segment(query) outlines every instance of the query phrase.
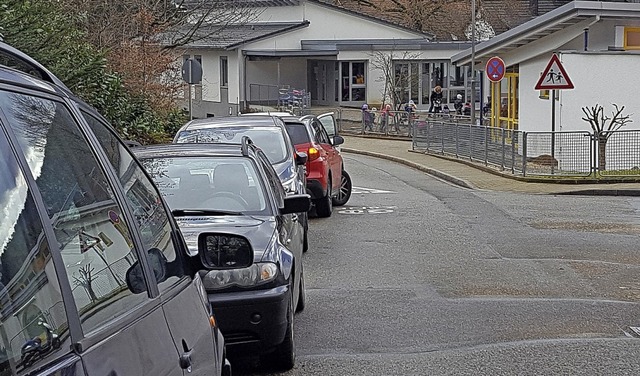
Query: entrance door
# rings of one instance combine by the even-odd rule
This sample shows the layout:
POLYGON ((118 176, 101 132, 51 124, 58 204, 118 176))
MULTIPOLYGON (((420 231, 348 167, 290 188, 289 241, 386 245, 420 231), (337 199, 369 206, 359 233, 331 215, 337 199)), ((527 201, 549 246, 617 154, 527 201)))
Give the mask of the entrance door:
POLYGON ((506 73, 504 79, 498 83, 491 83, 491 126, 514 130, 518 130, 518 119, 519 115, 518 104, 518 97, 519 73, 506 73))
POLYGON ((312 80, 311 82, 313 101, 319 105, 331 105, 336 103, 334 96, 336 78, 335 75, 335 69, 336 61, 317 61, 310 65, 312 70, 311 75, 312 80))

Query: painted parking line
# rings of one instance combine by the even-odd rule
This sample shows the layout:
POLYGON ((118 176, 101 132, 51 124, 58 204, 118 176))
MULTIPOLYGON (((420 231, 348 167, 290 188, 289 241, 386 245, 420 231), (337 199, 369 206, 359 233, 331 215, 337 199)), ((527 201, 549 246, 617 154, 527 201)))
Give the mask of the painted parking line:
POLYGON ((352 194, 393 194, 397 192, 392 191, 377 189, 371 188, 357 187, 353 186, 355 187, 352 187, 352 194))
POLYGON ((342 214, 360 215, 369 214, 384 214, 393 213, 398 206, 361 206, 359 207, 342 207, 337 213, 342 214))

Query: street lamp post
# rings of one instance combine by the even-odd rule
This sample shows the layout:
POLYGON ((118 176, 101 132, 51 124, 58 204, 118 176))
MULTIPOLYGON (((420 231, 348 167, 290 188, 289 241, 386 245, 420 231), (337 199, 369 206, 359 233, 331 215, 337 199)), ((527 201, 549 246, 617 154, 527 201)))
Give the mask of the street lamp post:
POLYGON ((471 8, 472 15, 471 28, 471 89, 470 102, 471 100, 470 114, 471 124, 475 125, 476 121, 475 104, 475 81, 476 77, 475 72, 475 57, 476 21, 476 0, 471 0, 472 3, 471 8))

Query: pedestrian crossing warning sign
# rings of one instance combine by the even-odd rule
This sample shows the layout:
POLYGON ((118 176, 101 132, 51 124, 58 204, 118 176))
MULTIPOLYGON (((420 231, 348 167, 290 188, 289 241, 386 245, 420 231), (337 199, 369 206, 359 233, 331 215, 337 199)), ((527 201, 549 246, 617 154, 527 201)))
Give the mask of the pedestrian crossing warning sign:
POLYGON ((557 55, 553 54, 545 69, 535 87, 535 90, 543 90, 566 89, 573 89, 574 85, 565 70, 557 55))

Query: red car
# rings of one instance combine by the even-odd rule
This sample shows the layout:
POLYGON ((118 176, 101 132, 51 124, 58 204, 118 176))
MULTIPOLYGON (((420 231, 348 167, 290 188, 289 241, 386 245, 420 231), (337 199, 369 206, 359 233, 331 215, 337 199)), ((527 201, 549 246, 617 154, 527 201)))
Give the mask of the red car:
POLYGON ((334 134, 336 129, 333 113, 317 116, 309 115, 299 118, 292 116, 283 117, 287 131, 297 151, 306 153, 308 157, 306 165, 307 191, 311 196, 315 206, 316 214, 320 217, 331 217, 333 205, 340 206, 346 204, 350 197, 352 187, 350 175, 345 171, 343 160, 338 145, 344 143, 344 139, 340 136, 334 134), (330 136, 324 124, 330 125, 332 135, 330 136))

